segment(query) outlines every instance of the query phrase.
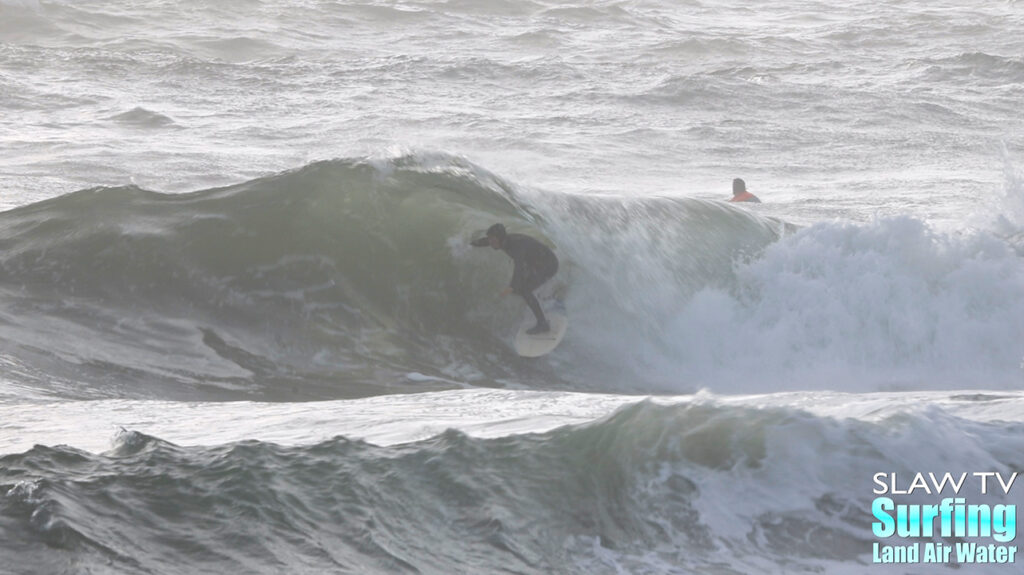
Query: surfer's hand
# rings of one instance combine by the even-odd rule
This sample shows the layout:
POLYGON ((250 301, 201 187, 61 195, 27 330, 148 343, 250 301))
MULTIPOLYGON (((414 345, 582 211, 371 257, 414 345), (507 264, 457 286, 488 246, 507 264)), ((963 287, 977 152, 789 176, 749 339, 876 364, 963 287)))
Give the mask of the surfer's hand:
POLYGON ((507 296, 513 292, 513 290, 511 287, 507 287, 499 294, 502 298, 503 297, 507 296))

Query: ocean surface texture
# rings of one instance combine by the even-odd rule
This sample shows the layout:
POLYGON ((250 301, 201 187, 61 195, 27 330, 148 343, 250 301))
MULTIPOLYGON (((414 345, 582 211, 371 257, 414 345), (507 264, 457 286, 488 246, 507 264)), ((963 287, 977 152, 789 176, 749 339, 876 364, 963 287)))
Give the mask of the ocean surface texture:
MULTIPOLYGON (((0 1, 0 574, 550 574, 1013 573, 1024 565, 873 565, 873 474, 897 472, 904 488, 914 473, 1024 472, 1024 3, 1014 0, 778 0, 412 0, 0 1), (535 361, 517 357, 510 342, 526 310, 519 297, 498 298, 512 273, 508 257, 467 243, 496 221, 555 247, 571 328, 557 351, 535 361), (726 204, 738 176, 763 204, 726 204)), ((1024 504, 1024 484, 1008 492, 967 493, 971 503, 1024 504)), ((914 503, 937 504, 940 496, 917 494, 914 503)))

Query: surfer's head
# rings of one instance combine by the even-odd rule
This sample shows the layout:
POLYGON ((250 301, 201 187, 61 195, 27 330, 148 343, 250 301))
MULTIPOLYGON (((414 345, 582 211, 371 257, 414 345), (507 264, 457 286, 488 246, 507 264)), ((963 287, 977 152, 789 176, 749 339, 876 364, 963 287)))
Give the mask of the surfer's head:
POLYGON ((502 223, 496 223, 489 228, 486 233, 490 246, 495 249, 500 249, 506 236, 506 230, 502 223))
POLYGON ((735 178, 732 183, 732 190, 735 197, 746 192, 746 188, 745 181, 739 178, 735 178))

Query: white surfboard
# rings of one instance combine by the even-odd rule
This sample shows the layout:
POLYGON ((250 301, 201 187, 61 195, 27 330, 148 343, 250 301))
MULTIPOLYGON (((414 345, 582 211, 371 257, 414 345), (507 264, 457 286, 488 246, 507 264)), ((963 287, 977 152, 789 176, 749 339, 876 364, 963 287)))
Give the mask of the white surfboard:
POLYGON ((547 333, 532 335, 526 333, 536 322, 532 314, 522 323, 514 341, 515 350, 521 357, 539 357, 551 352, 557 347, 565 335, 569 321, 563 311, 550 311, 545 313, 551 328, 547 333))

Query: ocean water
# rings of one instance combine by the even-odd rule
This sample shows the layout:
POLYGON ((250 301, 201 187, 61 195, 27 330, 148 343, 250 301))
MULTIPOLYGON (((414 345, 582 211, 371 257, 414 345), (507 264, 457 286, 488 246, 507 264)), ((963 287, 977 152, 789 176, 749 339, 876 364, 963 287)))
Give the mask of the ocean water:
MULTIPOLYGON (((959 497, 979 506, 1024 504, 1024 487, 979 489, 976 473, 1024 473, 1024 5, 1016 0, 827 2, 464 0, 367 1, 237 0, 208 3, 0 1, 0 574, 250 573, 621 573, 724 574, 805 573, 1014 573, 1022 563, 875 563, 874 544, 999 543, 988 535, 882 539, 873 532, 876 473, 896 474, 904 491, 916 473, 969 474, 959 497), (505 256, 467 244, 495 221, 545 240, 559 255, 571 328, 556 352, 535 361, 517 357, 509 344, 525 310, 520 300, 498 297, 512 270, 505 256), (734 177, 742 177, 763 204, 727 204, 734 177)), ((934 506, 951 493, 916 490, 896 502, 934 506)))

